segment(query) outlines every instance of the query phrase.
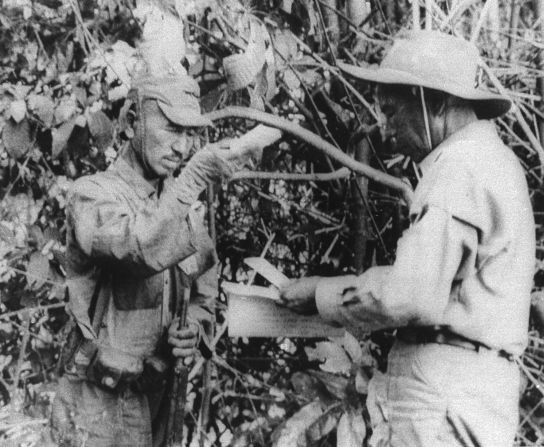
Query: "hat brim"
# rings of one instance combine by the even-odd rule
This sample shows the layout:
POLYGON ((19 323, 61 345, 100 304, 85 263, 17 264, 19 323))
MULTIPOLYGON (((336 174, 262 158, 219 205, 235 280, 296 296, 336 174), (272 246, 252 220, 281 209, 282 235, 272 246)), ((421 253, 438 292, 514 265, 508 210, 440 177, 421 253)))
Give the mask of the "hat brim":
POLYGON ((407 72, 388 68, 372 68, 356 66, 339 62, 338 67, 346 73, 358 79, 384 84, 395 84, 421 86, 445 92, 455 96, 469 100, 474 104, 476 114, 482 119, 490 119, 498 117, 508 112, 512 105, 512 101, 500 95, 480 89, 468 89, 464 86, 456 83, 450 79, 443 79, 437 78, 431 79, 427 79, 419 77, 407 72))
POLYGON ((172 122, 178 125, 186 127, 204 127, 213 126, 213 122, 208 118, 193 110, 187 109, 182 113, 170 106, 160 101, 157 101, 160 109, 167 118, 172 122))

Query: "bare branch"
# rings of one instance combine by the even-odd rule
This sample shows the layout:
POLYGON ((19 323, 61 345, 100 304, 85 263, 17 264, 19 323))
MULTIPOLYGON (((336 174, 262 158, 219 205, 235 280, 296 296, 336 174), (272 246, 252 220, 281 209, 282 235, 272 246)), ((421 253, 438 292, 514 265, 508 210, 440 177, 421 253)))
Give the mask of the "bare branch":
POLYGON ((413 191, 410 185, 397 178, 373 168, 363 163, 358 162, 328 142, 311 132, 292 122, 277 116, 246 107, 231 106, 223 109, 211 112, 205 115, 213 121, 235 117, 248 119, 257 121, 282 130, 306 142, 324 153, 344 166, 355 172, 400 192, 408 205, 412 202, 413 191))

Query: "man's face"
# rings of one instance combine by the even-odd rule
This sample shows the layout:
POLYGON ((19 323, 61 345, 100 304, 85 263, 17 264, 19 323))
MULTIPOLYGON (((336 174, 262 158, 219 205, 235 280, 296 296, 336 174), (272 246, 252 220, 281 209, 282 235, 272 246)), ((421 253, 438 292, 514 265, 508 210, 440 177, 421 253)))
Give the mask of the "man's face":
POLYGON ((192 138, 189 134, 189 130, 173 123, 168 120, 160 110, 155 101, 145 101, 143 106, 146 117, 146 136, 145 147, 143 151, 143 157, 147 166, 152 172, 150 173, 153 177, 164 178, 170 175, 178 168, 185 164, 188 160, 191 154, 193 143, 192 138))
POLYGON ((391 85, 387 85, 378 87, 378 101, 382 114, 383 120, 381 130, 387 153, 397 153, 407 155, 417 162, 421 161, 429 151, 421 100, 415 87, 391 85))

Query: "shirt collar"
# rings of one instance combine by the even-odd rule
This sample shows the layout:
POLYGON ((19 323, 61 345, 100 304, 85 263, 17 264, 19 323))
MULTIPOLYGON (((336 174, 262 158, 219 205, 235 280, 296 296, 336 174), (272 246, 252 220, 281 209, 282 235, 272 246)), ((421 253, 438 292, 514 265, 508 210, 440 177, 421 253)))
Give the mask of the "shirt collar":
POLYGON ((113 164, 112 168, 123 180, 129 184, 138 196, 142 199, 147 199, 158 191, 138 173, 120 156, 113 164))
POLYGON ((487 120, 478 120, 463 127, 448 137, 432 151, 418 164, 423 176, 431 168, 434 163, 438 160, 445 148, 458 141, 471 139, 476 134, 481 136, 484 133, 491 132, 494 127, 493 123, 487 120))

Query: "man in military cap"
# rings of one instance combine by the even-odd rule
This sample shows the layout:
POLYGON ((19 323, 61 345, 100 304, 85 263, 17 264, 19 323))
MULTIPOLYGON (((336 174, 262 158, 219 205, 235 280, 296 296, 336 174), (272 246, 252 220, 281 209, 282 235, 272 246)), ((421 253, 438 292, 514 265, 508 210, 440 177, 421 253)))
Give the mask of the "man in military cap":
POLYGON ((69 294, 69 308, 75 322, 63 360, 64 372, 53 407, 53 433, 60 445, 108 447, 162 445, 166 420, 163 393, 170 355, 183 358, 192 356, 197 342, 199 322, 213 320, 214 299, 217 293, 216 255, 205 226, 203 208, 198 206, 198 198, 209 182, 229 176, 251 156, 259 154, 261 146, 232 143, 227 151, 216 146, 204 148, 191 157, 195 143, 191 132, 212 123, 200 113, 198 84, 188 76, 145 77, 135 80, 121 115, 121 121, 131 121, 133 133, 130 143, 107 171, 78 179, 70 191, 67 208, 67 283, 69 294), (186 287, 191 287, 191 303, 188 327, 178 330, 178 320, 172 321, 171 307, 186 287), (176 178, 172 175, 181 167, 181 172, 176 178))
POLYGON ((396 329, 396 340, 389 354, 386 374, 376 373, 369 387, 368 407, 373 425, 371 446, 512 446, 517 426, 520 373, 516 361, 526 346, 535 248, 534 222, 524 173, 516 157, 501 141, 491 119, 506 113, 511 105, 509 100, 486 90, 480 84, 478 51, 473 45, 462 39, 434 31, 418 31, 396 39, 378 69, 340 64, 341 69, 356 78, 378 83, 378 101, 384 116, 383 133, 397 152, 409 156, 418 163, 422 174, 409 210, 411 225, 399 240, 394 264, 386 267, 372 267, 360 276, 329 278, 310 277, 293 281, 280 292, 285 306, 302 313, 318 312, 327 320, 360 330, 396 329))

